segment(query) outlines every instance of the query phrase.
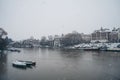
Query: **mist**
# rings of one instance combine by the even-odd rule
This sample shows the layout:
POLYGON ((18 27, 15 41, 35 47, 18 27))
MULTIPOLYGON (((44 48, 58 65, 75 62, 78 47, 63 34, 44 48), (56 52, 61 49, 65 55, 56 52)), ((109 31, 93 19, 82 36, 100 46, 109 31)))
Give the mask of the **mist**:
POLYGON ((40 36, 45 36, 58 34, 59 35, 68 33, 74 31, 76 31, 80 33, 84 33, 89 34, 93 32, 95 30, 101 28, 99 27, 103 27, 111 29, 114 27, 120 27, 120 0, 0 0, 0 27, 4 28, 8 33, 8 36, 14 39, 15 40, 20 40, 28 38, 32 36, 35 38, 39 39, 42 37, 40 36))

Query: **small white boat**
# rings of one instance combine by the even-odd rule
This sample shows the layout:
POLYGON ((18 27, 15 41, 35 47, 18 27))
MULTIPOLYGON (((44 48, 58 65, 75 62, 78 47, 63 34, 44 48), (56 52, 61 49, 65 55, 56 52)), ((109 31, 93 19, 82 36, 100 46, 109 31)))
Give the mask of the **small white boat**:
POLYGON ((31 65, 35 66, 36 64, 36 62, 32 61, 27 61, 19 60, 17 61, 22 62, 26 64, 27 66, 31 66, 31 65))
POLYGON ((18 61, 15 61, 12 63, 13 67, 24 68, 31 67, 36 65, 36 62, 30 61, 16 60, 18 61))
POLYGON ((11 64, 15 67, 23 68, 26 68, 27 66, 25 62, 16 61, 11 64))

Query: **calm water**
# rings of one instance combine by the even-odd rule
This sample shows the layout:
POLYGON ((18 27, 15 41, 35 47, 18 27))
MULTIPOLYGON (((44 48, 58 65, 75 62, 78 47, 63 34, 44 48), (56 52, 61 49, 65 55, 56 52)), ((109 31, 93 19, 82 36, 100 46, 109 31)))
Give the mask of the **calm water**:
POLYGON ((120 80, 120 53, 114 52, 92 52, 88 51, 70 50, 64 50, 46 49, 21 49, 21 51, 20 53, 14 52, 7 52, 1 55, 0 56, 0 80, 120 80), (12 62, 16 60, 32 60, 37 62, 35 67, 24 69, 16 68, 12 66, 12 62))

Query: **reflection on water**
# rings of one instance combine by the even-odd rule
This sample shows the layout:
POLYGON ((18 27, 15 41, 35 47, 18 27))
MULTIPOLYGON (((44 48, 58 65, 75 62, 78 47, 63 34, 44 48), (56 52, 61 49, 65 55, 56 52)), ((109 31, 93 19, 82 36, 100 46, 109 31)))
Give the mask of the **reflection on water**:
POLYGON ((6 54, 1 55, 0 60, 0 80, 120 80, 120 53, 118 52, 94 52, 88 51, 70 50, 51 49, 21 49, 21 52, 19 53, 14 52, 16 53, 9 52, 6 54), (36 61, 36 66, 32 68, 22 69, 15 68, 12 66, 12 62, 16 60, 31 60, 36 61))
POLYGON ((0 80, 6 80, 7 67, 7 54, 3 53, 0 53, 0 80))

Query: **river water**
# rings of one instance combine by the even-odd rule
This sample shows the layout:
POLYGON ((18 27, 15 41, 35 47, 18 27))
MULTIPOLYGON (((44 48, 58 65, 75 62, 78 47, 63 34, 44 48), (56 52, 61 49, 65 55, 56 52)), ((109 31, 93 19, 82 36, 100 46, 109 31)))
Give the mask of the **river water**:
POLYGON ((100 52, 94 51, 96 52, 89 51, 71 50, 50 49, 43 49, 36 48, 32 49, 21 49, 21 51, 20 53, 14 52, 6 52, 1 54, 0 57, 0 80, 120 80, 120 52, 100 52), (16 60, 29 60, 36 61, 36 66, 34 66, 31 68, 24 69, 18 68, 12 66, 12 62, 16 60))

